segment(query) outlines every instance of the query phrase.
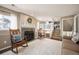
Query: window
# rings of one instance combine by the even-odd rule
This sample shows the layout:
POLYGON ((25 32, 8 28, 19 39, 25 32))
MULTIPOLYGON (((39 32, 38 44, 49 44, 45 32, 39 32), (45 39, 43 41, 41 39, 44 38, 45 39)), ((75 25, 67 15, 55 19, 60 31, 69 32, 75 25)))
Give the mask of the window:
POLYGON ((13 14, 5 13, 7 12, 1 12, 0 10, 0 30, 6 30, 13 29, 17 29, 17 15, 13 14))
POLYGON ((10 23, 11 25, 9 17, 11 16, 1 15, 0 13, 0 30, 5 30, 10 28, 10 23))
POLYGON ((40 22, 40 28, 45 29, 43 30, 47 30, 52 29, 53 25, 53 23, 47 22, 40 22))
POLYGON ((40 26, 39 24, 40 28, 45 29, 45 22, 40 22, 40 26))
POLYGON ((51 24, 48 22, 46 22, 45 27, 45 29, 51 29, 51 24))

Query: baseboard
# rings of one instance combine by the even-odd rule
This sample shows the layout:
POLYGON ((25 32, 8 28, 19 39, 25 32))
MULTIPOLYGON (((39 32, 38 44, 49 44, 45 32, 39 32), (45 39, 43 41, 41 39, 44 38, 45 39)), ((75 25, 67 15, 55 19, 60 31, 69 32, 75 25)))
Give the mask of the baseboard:
POLYGON ((5 52, 10 50, 11 48, 11 46, 10 46, 0 49, 0 54, 4 53, 5 52))

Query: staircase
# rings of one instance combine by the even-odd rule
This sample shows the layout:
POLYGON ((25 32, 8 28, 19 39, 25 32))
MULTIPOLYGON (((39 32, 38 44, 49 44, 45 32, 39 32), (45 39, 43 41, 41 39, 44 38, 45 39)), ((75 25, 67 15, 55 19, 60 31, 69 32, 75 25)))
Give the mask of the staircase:
POLYGON ((55 29, 52 33, 52 39, 61 40, 60 31, 59 29, 55 29))

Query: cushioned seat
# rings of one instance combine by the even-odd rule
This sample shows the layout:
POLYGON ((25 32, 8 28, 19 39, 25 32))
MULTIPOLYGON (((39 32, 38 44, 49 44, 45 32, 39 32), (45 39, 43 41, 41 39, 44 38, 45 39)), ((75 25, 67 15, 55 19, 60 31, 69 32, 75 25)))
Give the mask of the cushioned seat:
POLYGON ((10 28, 10 33, 11 41, 12 45, 12 51, 18 53, 18 47, 21 46, 25 47, 22 45, 26 44, 25 48, 26 47, 28 46, 27 42, 27 38, 26 37, 22 38, 21 37, 20 31, 17 29, 15 30, 11 30, 10 28), (16 49, 16 51, 13 50, 15 47, 16 49))

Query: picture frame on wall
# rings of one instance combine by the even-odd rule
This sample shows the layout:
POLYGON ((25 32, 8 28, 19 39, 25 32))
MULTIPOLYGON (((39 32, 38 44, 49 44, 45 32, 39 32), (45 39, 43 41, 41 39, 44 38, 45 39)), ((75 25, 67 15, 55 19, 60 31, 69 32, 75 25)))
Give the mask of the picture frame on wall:
POLYGON ((66 20, 63 20, 63 31, 72 31, 74 26, 74 19, 70 19, 66 20))

